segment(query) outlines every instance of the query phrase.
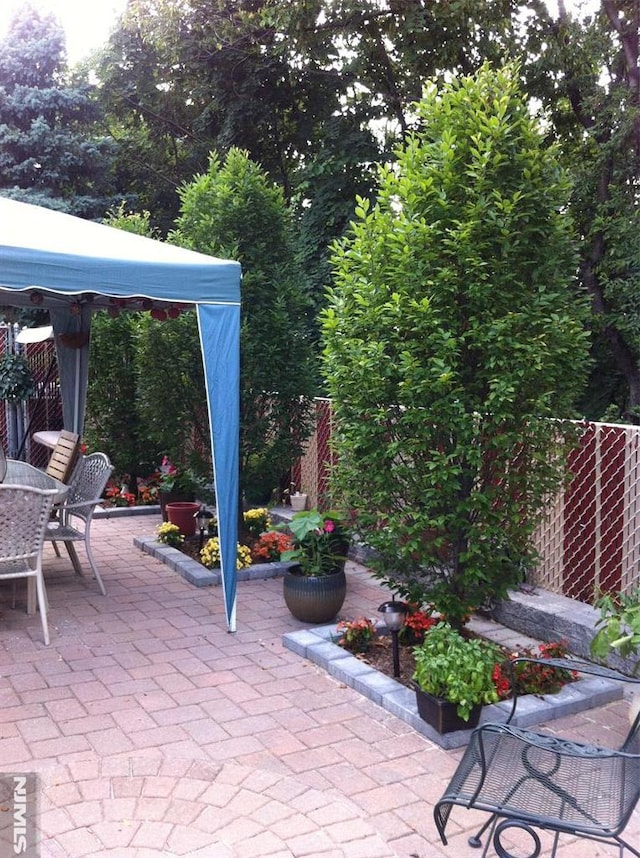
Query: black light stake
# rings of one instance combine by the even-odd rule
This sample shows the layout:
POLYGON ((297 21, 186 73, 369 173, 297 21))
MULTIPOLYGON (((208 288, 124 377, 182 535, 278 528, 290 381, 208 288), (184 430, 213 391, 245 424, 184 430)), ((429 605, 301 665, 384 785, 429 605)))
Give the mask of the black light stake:
POLYGON ((204 535, 208 527, 209 520, 214 517, 214 514, 208 511, 203 504, 195 515, 196 523, 199 530, 199 549, 202 550, 204 543, 204 535))
POLYGON ((408 606, 406 603, 397 601, 386 601, 377 610, 382 613, 384 621, 392 636, 393 658, 393 671, 394 677, 400 677, 399 643, 398 634, 404 623, 405 618, 408 611, 408 606))

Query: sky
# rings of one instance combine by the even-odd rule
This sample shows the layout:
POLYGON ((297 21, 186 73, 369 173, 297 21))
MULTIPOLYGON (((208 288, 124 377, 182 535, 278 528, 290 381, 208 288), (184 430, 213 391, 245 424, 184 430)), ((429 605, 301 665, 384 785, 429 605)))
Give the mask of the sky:
MULTIPOLYGON (((47 12, 52 12, 61 22, 65 30, 67 42, 67 53, 70 64, 74 64, 96 48, 105 44, 118 16, 124 11, 126 0, 32 0, 31 4, 47 12)), ((23 0, 0 0, 0 34, 4 34, 10 20, 17 9, 28 4, 23 0)))

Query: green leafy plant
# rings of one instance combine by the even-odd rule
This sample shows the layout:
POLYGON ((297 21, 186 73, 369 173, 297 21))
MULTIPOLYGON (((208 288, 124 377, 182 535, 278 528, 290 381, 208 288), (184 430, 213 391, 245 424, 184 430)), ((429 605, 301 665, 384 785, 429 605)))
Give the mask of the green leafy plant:
POLYGON ((531 537, 552 495, 563 487, 568 450, 576 441, 576 429, 562 418, 572 417, 587 365, 586 309, 575 296, 576 258, 567 206, 570 187, 556 150, 548 146, 519 89, 519 69, 508 65, 496 71, 486 65, 473 77, 458 78, 443 87, 432 81, 417 109, 419 131, 408 137, 392 166, 381 169, 376 203, 360 199, 351 229, 333 251, 334 284, 323 319, 324 367, 333 408, 335 464, 331 491, 342 507, 353 510, 358 533, 377 553, 376 573, 395 592, 410 591, 416 601, 429 602, 454 625, 461 628, 469 611, 505 596, 536 557, 531 537))
POLYGON ((503 658, 500 649, 494 644, 478 639, 467 639, 446 623, 440 622, 427 632, 424 642, 414 649, 416 667, 413 679, 420 689, 455 704, 458 715, 464 720, 468 720, 471 711, 476 705, 497 702, 498 696, 493 677, 495 665, 503 658))
POLYGON ((372 641, 376 636, 376 625, 368 618, 362 617, 355 620, 349 621, 342 621, 337 624, 336 631, 342 634, 337 643, 349 651, 355 653, 363 653, 368 650, 372 641))
POLYGON ((176 466, 165 454, 160 465, 158 484, 161 491, 177 493, 188 495, 196 495, 201 488, 201 482, 191 469, 176 466))
MULTIPOLYGON (((604 661, 612 649, 624 658, 637 655, 640 648, 640 588, 634 588, 630 593, 602 594, 596 602, 596 606, 600 611, 600 618, 596 626, 596 633, 590 645, 590 650, 593 657, 604 661)), ((640 659, 634 664, 633 673, 636 674, 640 665, 640 659)))
POLYGON ((281 188, 243 151, 231 147, 222 161, 216 153, 210 156, 208 171, 179 189, 182 209, 170 241, 211 255, 238 260, 243 268, 243 299, 241 313, 241 344, 242 360, 240 390, 241 429, 240 446, 240 494, 250 502, 265 503, 300 452, 311 431, 312 398, 317 391, 317 360, 308 327, 311 304, 297 260, 292 234, 292 220, 281 188))
POLYGON ((6 400, 13 403, 19 402, 27 399, 34 393, 35 387, 32 375, 27 360, 23 356, 7 353, 0 360, 0 399, 6 400))
POLYGON ((345 560, 348 543, 348 534, 341 516, 333 511, 321 512, 316 509, 296 512, 288 523, 279 527, 292 533, 294 547, 282 553, 281 561, 292 561, 298 564, 303 575, 310 576, 325 576, 336 572, 340 562, 345 560))

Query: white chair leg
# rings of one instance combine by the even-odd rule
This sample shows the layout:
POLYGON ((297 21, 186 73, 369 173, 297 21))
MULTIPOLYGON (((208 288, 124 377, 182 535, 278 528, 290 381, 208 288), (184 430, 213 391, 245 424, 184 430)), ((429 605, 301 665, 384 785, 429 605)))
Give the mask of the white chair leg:
MULTIPOLYGON (((106 596, 106 589, 96 564, 88 541, 85 541, 85 546, 90 566, 102 594, 106 596)), ((80 577, 85 577, 73 542, 65 542, 65 544, 75 570, 80 577)))
POLYGON ((106 597, 106 589, 96 564, 94 560, 93 554, 91 548, 90 541, 87 539, 85 542, 85 546, 90 565, 101 592, 106 597))
POLYGON ((36 585, 38 608, 40 612, 42 626, 45 646, 50 644, 47 615, 47 599, 43 576, 41 572, 40 574, 36 576, 36 585))

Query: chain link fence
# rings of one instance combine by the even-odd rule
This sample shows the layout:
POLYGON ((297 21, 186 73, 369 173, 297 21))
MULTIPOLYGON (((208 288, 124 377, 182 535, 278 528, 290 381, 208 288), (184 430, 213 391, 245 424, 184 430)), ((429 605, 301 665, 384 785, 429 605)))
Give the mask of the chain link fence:
POLYGON ((569 466, 574 476, 569 488, 550 502, 545 520, 536 535, 535 543, 541 558, 538 568, 532 571, 531 582, 545 589, 585 602, 591 602, 598 592, 627 592, 640 583, 640 427, 584 422, 580 446, 570 455, 569 466))
MULTIPOLYGON (((584 422, 579 447, 570 455, 569 466, 574 476, 568 489, 549 502, 546 517, 533 538, 540 557, 539 565, 528 574, 528 582, 546 590, 591 603, 598 592, 626 592, 640 584, 640 427, 584 422)), ((328 478, 332 460, 330 448, 331 428, 331 403, 327 398, 316 401, 316 430, 310 439, 305 454, 291 472, 296 487, 307 494, 309 506, 330 507, 331 503, 328 486, 328 478)))

